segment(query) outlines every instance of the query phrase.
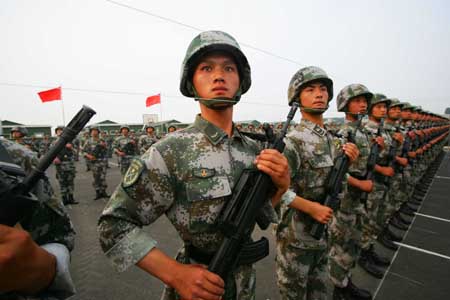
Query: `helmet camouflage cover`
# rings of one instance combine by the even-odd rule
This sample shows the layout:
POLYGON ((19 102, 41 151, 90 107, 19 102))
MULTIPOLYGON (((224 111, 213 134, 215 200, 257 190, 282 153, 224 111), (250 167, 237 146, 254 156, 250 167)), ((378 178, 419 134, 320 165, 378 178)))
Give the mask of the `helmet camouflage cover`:
POLYGON ((379 103, 386 103, 386 106, 389 107, 391 100, 387 98, 384 94, 378 93, 374 94, 370 102, 369 111, 370 112, 375 105, 379 103))
POLYGON ((373 95, 368 89, 367 87, 362 84, 350 84, 343 88, 339 93, 337 97, 337 110, 340 112, 345 112, 348 110, 347 106, 350 100, 358 96, 365 96, 367 100, 367 104, 370 105, 370 101, 373 95))
POLYGON ((54 131, 55 133, 56 134, 59 129, 62 130, 64 130, 64 126, 60 125, 56 127, 54 131))
POLYGON ((328 92, 328 102, 333 98, 333 82, 328 76, 325 71, 318 67, 313 66, 309 66, 301 69, 295 73, 291 80, 289 84, 288 91, 288 104, 291 105, 294 101, 298 101, 300 93, 306 84, 315 81, 320 81, 324 83, 327 88, 328 92))
POLYGON ((241 50, 239 45, 235 39, 230 35, 221 31, 205 31, 196 36, 192 41, 189 46, 182 64, 181 74, 180 89, 181 93, 185 96, 195 98, 195 93, 192 82, 192 78, 195 68, 199 61, 204 55, 214 51, 222 51, 230 54, 235 59, 240 77, 240 88, 237 95, 235 96, 235 100, 238 101, 241 95, 248 91, 251 85, 251 73, 249 64, 246 57, 241 50))
POLYGON ((390 98, 391 102, 389 106, 389 108, 396 107, 400 107, 400 110, 404 105, 404 103, 400 102, 399 99, 395 98, 390 98))
POLYGON ((20 126, 16 126, 11 129, 11 133, 15 132, 19 132, 23 135, 21 136, 25 136, 29 133, 28 132, 27 128, 20 126))

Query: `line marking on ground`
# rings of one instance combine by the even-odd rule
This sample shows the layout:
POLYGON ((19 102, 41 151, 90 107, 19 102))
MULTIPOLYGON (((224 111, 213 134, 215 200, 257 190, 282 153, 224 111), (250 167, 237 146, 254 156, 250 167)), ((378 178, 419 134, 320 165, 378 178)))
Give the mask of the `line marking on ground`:
POLYGON ((450 220, 437 217, 429 215, 418 213, 416 212, 415 214, 419 216, 428 218, 437 220, 441 221, 448 222, 450 223, 450 220))
POLYGON ((450 179, 450 177, 444 176, 435 176, 435 178, 442 179, 450 179))
POLYGON ((437 256, 445 259, 450 260, 450 256, 448 256, 435 252, 427 250, 417 247, 405 244, 398 242, 393 242, 396 244, 402 247, 403 247, 414 250, 420 252, 428 254, 435 256, 437 256))
POLYGON ((396 276, 403 279, 407 280, 416 284, 421 285, 422 285, 423 287, 424 283, 417 281, 407 277, 394 272, 389 273, 394 276, 396 276))

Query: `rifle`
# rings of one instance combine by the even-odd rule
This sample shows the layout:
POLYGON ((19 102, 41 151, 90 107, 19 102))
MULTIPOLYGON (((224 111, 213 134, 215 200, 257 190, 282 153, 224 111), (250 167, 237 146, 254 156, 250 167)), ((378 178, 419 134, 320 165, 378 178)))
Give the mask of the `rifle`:
MULTIPOLYGON (((376 141, 375 140, 371 147, 370 153, 368 158, 367 167, 367 171, 364 180, 372 180, 374 176, 374 170, 376 165, 380 150, 381 150, 380 147, 376 141)), ((363 192, 361 196, 360 201, 362 204, 366 205, 368 194, 367 192, 363 192)), ((383 128, 384 124, 384 119, 382 118, 378 127, 377 133, 377 137, 381 136, 381 129, 383 128)))
POLYGON ((123 152, 128 156, 132 156, 136 155, 136 145, 135 143, 130 141, 123 147, 122 152, 123 152))
MULTIPOLYGON (((262 208, 267 201, 267 197, 274 188, 274 184, 268 175, 254 168, 243 170, 237 183, 234 188, 231 198, 226 204, 219 215, 218 222, 218 226, 224 235, 224 239, 218 250, 214 255, 207 269, 226 280, 228 272, 232 270, 238 263, 243 264, 251 264, 260 260, 267 256, 269 252, 269 245, 268 240, 264 237, 255 242, 249 240, 254 227, 256 223, 263 230, 269 226, 270 222, 261 212, 262 208)), ((273 133, 268 135, 271 144, 266 148, 275 149, 282 153, 285 146, 283 140, 287 132, 288 125, 293 118, 298 108, 298 104, 294 103, 287 117, 287 121, 284 125, 281 134, 276 139, 273 133)))
POLYGON ((92 153, 96 160, 105 158, 107 154, 107 149, 106 145, 102 144, 105 142, 99 141, 99 143, 95 146, 93 151, 92 153))
MULTIPOLYGON (((325 191, 326 189, 326 197, 322 204, 325 206, 329 207, 334 211, 337 209, 340 203, 338 196, 342 189, 342 182, 347 172, 350 165, 350 159, 345 153, 341 153, 335 160, 331 171, 328 176, 325 191)), ((320 241, 325 231, 326 225, 315 221, 314 222, 310 231, 310 235, 316 239, 320 241)), ((354 135, 349 130, 347 138, 348 142, 355 143, 354 135)), ((358 129, 360 125, 361 121, 360 115, 358 115, 358 125, 355 127, 358 129)))
POLYGON ((27 176, 24 171, 18 166, 10 163, 0 163, 0 224, 13 226, 30 214, 36 202, 36 197, 30 194, 31 191, 39 180, 45 176, 45 171, 52 163, 61 150, 65 148, 66 144, 71 142, 84 127, 96 112, 87 106, 83 105, 82 109, 79 111, 64 129, 57 141, 39 161, 37 167, 33 169, 27 176), (18 180, 18 178, 23 178, 23 180, 18 180))
MULTIPOLYGON (((400 170, 397 166, 396 159, 397 147, 398 149, 399 145, 398 141, 393 138, 392 139, 392 144, 390 148, 389 149, 387 157, 387 166, 392 168, 397 172, 401 171, 400 170)), ((386 176, 384 178, 384 184, 389 187, 391 182, 390 177, 386 176)), ((396 127, 395 133, 398 133, 401 129, 398 127, 396 127)))

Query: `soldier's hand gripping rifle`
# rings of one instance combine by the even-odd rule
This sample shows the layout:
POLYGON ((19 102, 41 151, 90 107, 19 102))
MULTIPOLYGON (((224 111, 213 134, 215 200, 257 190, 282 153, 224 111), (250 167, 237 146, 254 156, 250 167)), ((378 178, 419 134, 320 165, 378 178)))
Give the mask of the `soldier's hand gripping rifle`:
POLYGON ((11 226, 15 225, 31 212, 36 201, 36 198, 30 194, 35 185, 45 174, 46 170, 52 163, 61 150, 65 148, 67 143, 70 143, 83 128, 96 112, 85 105, 75 116, 64 129, 62 133, 56 142, 43 157, 41 157, 36 168, 35 168, 27 175, 19 166, 9 163, 0 163, 0 224, 11 226), (21 177, 24 180, 16 180, 21 177))
MULTIPOLYGON (((381 148, 381 147, 375 140, 372 145, 370 151, 370 152, 367 163, 367 169, 366 174, 364 180, 372 180, 374 176, 374 170, 377 163, 378 158, 381 148)), ((367 202, 368 194, 370 193, 366 192, 362 192, 360 200, 360 202, 366 206, 367 202)), ((381 131, 384 125, 384 119, 382 118, 378 127, 377 133, 377 137, 381 137, 381 131)))
MULTIPOLYGON (((394 172, 398 172, 402 169, 400 169, 400 165, 396 162, 396 156, 397 150, 399 146, 399 142, 396 139, 392 138, 392 144, 389 149, 387 157, 387 166, 392 168, 396 171, 394 172)), ((389 187, 391 181, 391 177, 385 175, 384 180, 384 184, 389 187)), ((401 128, 397 127, 396 128, 395 133, 399 133, 401 128)))
MULTIPOLYGON (((262 229, 267 229, 270 223, 261 213, 261 208, 267 203, 268 197, 274 188, 274 184, 268 175, 254 168, 243 170, 237 183, 234 188, 231 199, 227 202, 222 210, 218 220, 218 225, 224 235, 224 239, 218 250, 214 255, 207 269, 226 280, 228 272, 232 270, 238 264, 251 264, 262 259, 268 255, 269 251, 269 247, 268 240, 264 237, 255 242, 250 242, 250 237, 256 223, 262 229)), ((288 125, 293 118, 298 107, 298 104, 294 103, 289 113, 281 133, 277 138, 273 138, 268 148, 277 150, 282 153, 285 146, 283 140, 287 132, 288 125)))
MULTIPOLYGON (((342 189, 342 182, 347 172, 350 165, 350 160, 348 156, 343 152, 335 160, 331 171, 328 176, 326 183, 326 197, 322 204, 323 205, 329 207, 334 211, 339 207, 340 203, 338 196, 342 189)), ((318 240, 320 240, 325 232, 326 224, 324 224, 314 221, 311 228, 310 233, 311 236, 318 240)), ((347 141, 351 143, 355 143, 353 134, 349 130, 348 134, 347 141)), ((361 119, 358 114, 358 123, 355 130, 358 130, 360 125, 361 119)))

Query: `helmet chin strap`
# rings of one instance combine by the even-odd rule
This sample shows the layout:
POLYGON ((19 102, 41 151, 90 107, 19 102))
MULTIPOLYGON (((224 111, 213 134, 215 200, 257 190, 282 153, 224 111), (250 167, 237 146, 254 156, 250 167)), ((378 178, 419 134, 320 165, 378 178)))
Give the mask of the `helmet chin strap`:
POLYGON ((198 94, 194 87, 192 87, 195 98, 195 101, 199 101, 202 104, 210 109, 218 111, 221 111, 226 109, 238 103, 240 99, 241 93, 241 89, 240 87, 233 98, 224 97, 210 98, 201 98, 198 94))
POLYGON ((308 108, 301 106, 300 105, 300 110, 304 112, 312 114, 317 115, 323 114, 328 108, 329 107, 328 105, 324 108, 308 108))

